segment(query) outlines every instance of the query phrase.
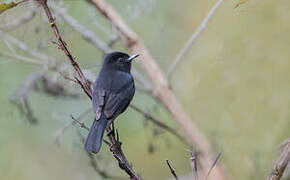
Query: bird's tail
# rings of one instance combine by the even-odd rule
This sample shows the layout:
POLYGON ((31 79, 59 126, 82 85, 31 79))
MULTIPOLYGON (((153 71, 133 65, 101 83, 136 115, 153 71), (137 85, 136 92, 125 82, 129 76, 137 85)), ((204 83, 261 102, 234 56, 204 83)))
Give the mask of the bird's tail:
POLYGON ((95 119, 91 127, 85 143, 85 149, 87 152, 94 153, 98 153, 101 147, 102 143, 103 136, 108 122, 105 116, 102 114, 100 119, 98 120, 95 119))

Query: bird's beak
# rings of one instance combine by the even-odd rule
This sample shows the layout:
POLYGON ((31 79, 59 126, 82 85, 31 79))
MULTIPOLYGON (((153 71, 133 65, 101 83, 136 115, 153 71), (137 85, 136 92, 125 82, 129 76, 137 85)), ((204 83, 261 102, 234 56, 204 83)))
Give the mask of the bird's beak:
POLYGON ((133 60, 139 56, 139 54, 135 54, 131 56, 125 61, 128 62, 129 62, 133 60))

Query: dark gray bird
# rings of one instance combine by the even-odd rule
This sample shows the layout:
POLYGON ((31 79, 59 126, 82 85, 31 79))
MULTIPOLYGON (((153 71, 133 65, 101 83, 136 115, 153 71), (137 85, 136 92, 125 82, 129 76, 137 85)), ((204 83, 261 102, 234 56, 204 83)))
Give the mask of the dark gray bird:
POLYGON ((96 80, 93 87, 92 95, 92 99, 93 109, 95 114, 95 118, 93 123, 91 127, 87 138, 85 144, 85 151, 92 153, 98 153, 101 147, 103 137, 105 129, 116 119, 118 115, 125 111, 132 99, 134 95, 135 91, 134 80, 130 72, 131 68, 131 61, 140 55, 136 55, 130 56, 128 54, 120 52, 113 52, 106 55, 103 62, 102 67, 96 80))

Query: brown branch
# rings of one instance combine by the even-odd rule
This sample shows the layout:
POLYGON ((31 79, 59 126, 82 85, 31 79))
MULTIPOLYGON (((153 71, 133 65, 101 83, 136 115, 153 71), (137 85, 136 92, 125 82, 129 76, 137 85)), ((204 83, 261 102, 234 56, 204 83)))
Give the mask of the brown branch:
POLYGON ((178 176, 176 175, 175 171, 171 166, 168 159, 167 161, 166 159, 166 162, 170 170, 172 175, 173 175, 176 180, 179 180, 178 176))
MULTIPOLYGON (((80 79, 80 83, 83 88, 85 92, 89 97, 91 100, 91 90, 89 84, 81 70, 77 63, 74 59, 69 51, 66 46, 61 36, 55 23, 49 8, 47 5, 45 0, 39 0, 40 3, 44 9, 54 33, 58 40, 60 49, 63 50, 66 55, 69 59, 74 69, 78 75, 80 79)), ((130 179, 136 180, 140 180, 141 179, 134 171, 129 162, 125 156, 121 148, 121 142, 117 139, 115 137, 115 133, 111 133, 109 136, 110 141, 112 145, 110 149, 113 154, 115 158, 119 163, 119 167, 122 169, 129 175, 130 179)), ((109 128, 107 128, 107 132, 109 132, 112 130, 109 128)))
POLYGON ((214 13, 218 7, 219 7, 223 0, 218 0, 218 1, 212 8, 208 13, 205 18, 204 18, 202 22, 191 36, 186 43, 179 53, 176 58, 173 62, 169 68, 168 72, 167 73, 167 77, 169 80, 173 72, 177 66, 182 60, 187 53, 189 49, 201 32, 205 29, 207 24, 211 17, 214 13))
POLYGON ((38 0, 42 6, 47 16, 51 27, 58 41, 58 44, 59 48, 63 51, 70 61, 70 62, 79 78, 80 78, 81 84, 85 87, 84 89, 86 93, 89 97, 91 100, 91 90, 89 84, 86 79, 84 75, 76 61, 74 59, 67 47, 59 32, 58 28, 55 23, 54 20, 54 19, 48 6, 47 5, 46 0, 38 0))
MULTIPOLYGON (((105 171, 103 170, 99 167, 97 162, 93 154, 86 152, 86 153, 90 160, 90 164, 95 171, 103 178, 108 179, 106 178, 115 179, 126 179, 123 177, 119 177, 111 175, 110 175, 105 171)), ((83 145, 85 143, 85 139, 84 138, 80 132, 81 131, 77 131, 79 137, 83 145)))
MULTIPOLYGON (((86 0, 94 6, 105 17, 113 24, 118 32, 119 32, 121 39, 127 47, 129 49, 134 53, 138 53, 143 60, 139 61, 142 67, 147 74, 152 83, 152 88, 153 96, 156 96, 159 101, 166 107, 173 117, 176 122, 180 125, 186 135, 190 140, 191 144, 195 144, 196 147, 198 147, 201 154, 200 158, 201 164, 205 170, 209 168, 214 158, 211 148, 208 142, 205 137, 194 123, 190 118, 184 111, 180 105, 175 95, 169 87, 169 84, 166 78, 161 72, 156 62, 151 55, 137 35, 124 21, 118 13, 108 4, 103 0, 86 0)), ((225 175, 221 168, 218 167, 214 169, 213 173, 216 180, 225 180, 225 175)))
POLYGON ((267 180, 279 180, 283 175, 285 169, 290 163, 290 137, 289 140, 288 138, 284 144, 284 146, 276 160, 274 164, 274 165, 273 169, 271 173, 268 177, 267 180))
POLYGON ((210 177, 209 176, 214 168, 216 166, 219 159, 222 153, 220 152, 215 159, 208 171, 205 177, 205 180, 206 180, 210 177))
POLYGON ((178 139, 186 145, 190 145, 188 143, 183 136, 179 134, 176 130, 170 127, 158 119, 154 117, 150 114, 146 112, 145 112, 135 105, 133 104, 132 103, 130 107, 142 115, 147 119, 152 122, 152 123, 165 130, 177 137, 178 139))

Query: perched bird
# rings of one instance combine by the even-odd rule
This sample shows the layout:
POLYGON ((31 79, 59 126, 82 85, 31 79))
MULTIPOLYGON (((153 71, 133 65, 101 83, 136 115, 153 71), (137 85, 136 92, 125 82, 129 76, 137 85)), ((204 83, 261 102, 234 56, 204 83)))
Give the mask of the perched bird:
POLYGON ((98 153, 101 147, 103 137, 105 129, 123 112, 124 112, 130 103, 134 95, 135 91, 134 80, 130 72, 131 68, 131 64, 132 60, 138 57, 138 54, 130 56, 128 54, 120 52, 113 52, 105 55, 103 63, 101 69, 95 82, 93 88, 92 95, 92 99, 93 109, 95 114, 95 118, 93 123, 91 127, 87 138, 85 144, 85 151, 92 153, 98 153))

